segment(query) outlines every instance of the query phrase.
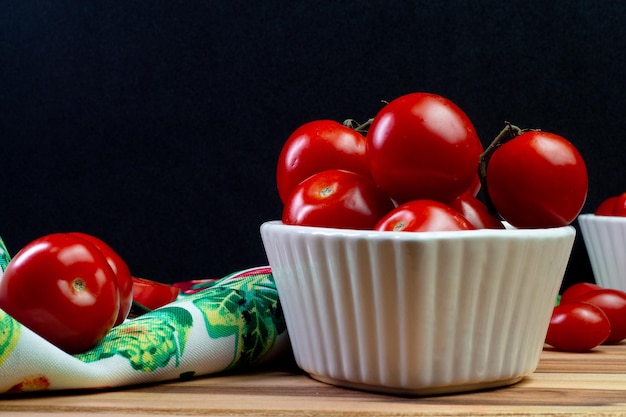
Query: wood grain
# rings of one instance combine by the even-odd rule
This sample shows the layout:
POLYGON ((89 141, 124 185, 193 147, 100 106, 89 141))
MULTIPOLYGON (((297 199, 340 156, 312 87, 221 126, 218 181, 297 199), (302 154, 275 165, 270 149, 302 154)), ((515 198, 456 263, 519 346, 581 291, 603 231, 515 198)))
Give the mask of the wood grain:
POLYGON ((192 416, 315 416, 434 416, 626 416, 626 343, 614 346, 603 346, 590 353, 580 354, 558 352, 545 348, 536 372, 513 386, 486 391, 418 398, 410 398, 371 393, 341 388, 315 381, 297 370, 292 363, 281 363, 269 368, 246 373, 228 374, 112 391, 59 393, 46 395, 6 397, 0 400, 0 412, 2 416, 82 416, 89 415, 122 416, 156 416, 169 415, 192 416))

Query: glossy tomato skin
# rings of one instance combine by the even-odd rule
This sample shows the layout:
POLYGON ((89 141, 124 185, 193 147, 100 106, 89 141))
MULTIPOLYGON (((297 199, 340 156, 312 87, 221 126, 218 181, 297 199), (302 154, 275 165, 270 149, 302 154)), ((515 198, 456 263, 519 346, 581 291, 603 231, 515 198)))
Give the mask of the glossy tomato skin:
POLYGON ((555 307, 550 321, 546 337, 546 343, 559 350, 573 352, 586 352, 603 343, 609 335, 611 330, 611 326, 605 313, 599 308, 589 303, 575 303, 561 304, 555 307))
POLYGON ((480 179, 480 177, 477 172, 474 178, 468 189, 466 190, 464 194, 468 193, 474 197, 477 197, 479 192, 480 192, 482 185, 480 179))
POLYGON ((179 295, 180 289, 174 286, 163 283, 157 282, 143 278, 136 277, 132 277, 134 300, 146 307, 153 310, 175 301, 179 295))
POLYGON ((617 196, 613 196, 608 198, 601 202, 601 203, 597 208, 594 214, 596 215, 609 216, 614 216, 613 211, 618 197, 617 196))
POLYGON ((481 201, 469 192, 466 192, 461 195, 448 204, 456 210, 477 229, 504 229, 504 224, 496 217, 490 214, 486 205, 481 201))
POLYGON ((476 177, 479 161, 483 148, 470 119, 457 105, 445 98, 434 94, 424 93, 413 93, 399 97, 383 107, 375 117, 367 133, 367 150, 372 177, 387 194, 399 204, 416 199, 431 199, 447 202, 471 188, 476 177))
POLYGON ((574 284, 570 286, 565 290, 561 296, 560 303, 563 304, 567 303, 574 302, 578 299, 583 295, 590 292, 596 290, 603 288, 597 285, 597 284, 585 282, 580 282, 574 284))
POLYGON ((96 345, 114 325, 119 309, 119 292, 115 275, 105 258, 95 246, 81 238, 67 234, 50 234, 37 239, 22 248, 9 263, 0 281, 0 308, 27 327, 61 349, 69 353, 80 353, 96 345))
POLYGON ((600 308, 605 313, 609 320, 611 327, 611 331, 609 336, 604 343, 609 344, 614 344, 619 342, 626 338, 626 293, 619 290, 607 288, 602 288, 584 293, 575 299, 576 302, 581 302, 591 304, 600 308))
POLYGON ((615 196, 610 197, 603 201, 598 207, 595 212, 596 215, 626 217, 626 193, 622 193, 622 194, 615 196))
POLYGON ((133 296, 133 284, 130 271, 125 261, 110 246, 100 239, 94 236, 80 232, 70 232, 71 235, 87 240, 95 246, 105 257, 116 276, 120 297, 120 303, 118 315, 114 325, 120 324, 127 318, 132 306, 133 296))
POLYGON ((622 193, 616 197, 612 212, 612 215, 615 216, 622 217, 626 216, 626 193, 622 193))
POLYGON ((316 120, 304 124, 295 130, 288 138, 284 144, 279 156, 276 174, 277 187, 281 200, 284 204, 294 188, 301 182, 313 174, 330 169, 341 169, 356 172, 369 177, 369 166, 366 154, 366 138, 360 133, 351 128, 332 120, 316 120))
POLYGON ((581 211, 586 199, 588 188, 588 177, 585 162, 576 148, 563 137, 548 132, 536 131, 527 131, 505 143, 495 150, 488 162, 486 173, 487 188, 492 201, 499 214, 512 225, 519 228, 541 228, 565 226, 571 223, 581 211))
POLYGON ((353 172, 342 170, 327 170, 313 175, 298 185, 285 203, 282 219, 283 224, 341 228, 354 229, 371 229, 381 217, 394 208, 394 204, 389 197, 384 194, 370 178, 353 172))
POLYGON ((445 231, 474 230, 473 225, 457 211, 445 204, 435 200, 414 200, 400 205, 386 215, 375 225, 374 229, 380 231, 397 231, 412 232, 445 231))

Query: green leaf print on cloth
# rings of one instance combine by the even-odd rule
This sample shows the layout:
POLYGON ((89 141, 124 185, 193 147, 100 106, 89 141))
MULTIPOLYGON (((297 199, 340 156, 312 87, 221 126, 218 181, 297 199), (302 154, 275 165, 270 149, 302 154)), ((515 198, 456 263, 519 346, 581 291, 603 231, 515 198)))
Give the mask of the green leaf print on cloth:
POLYGON ((178 361, 184 350, 189 331, 193 323, 191 315, 187 310, 179 307, 164 307, 122 324, 112 329, 96 348, 81 354, 74 355, 79 359, 86 362, 91 362, 110 357, 117 354, 128 359, 134 369, 149 372, 153 371, 168 364, 171 358, 175 358, 177 366, 178 361))
MULTIPOLYGON (((2 310, 0 310, 0 367, 14 349, 20 337, 21 329, 21 324, 8 315, 2 310)), ((0 237, 0 277, 11 259, 8 251, 2 239, 0 237)))
POLYGON ((0 270, 3 271, 7 268, 6 267, 10 261, 10 256, 8 251, 2 239, 0 237, 0 270))
POLYGON ((21 331, 21 324, 7 314, 2 310, 0 310, 0 367, 5 360, 11 353, 14 349, 19 339, 21 331))
POLYGON ((234 336, 236 341, 233 360, 227 369, 237 366, 252 364, 256 362, 266 354, 274 345, 278 336, 287 329, 280 305, 277 292, 270 272, 252 274, 246 277, 235 280, 230 280, 226 277, 207 289, 188 297, 202 312, 209 335, 214 338, 220 338, 234 336))
POLYGON ((0 394, 13 394, 32 391, 58 391, 72 389, 97 389, 128 386, 161 381, 186 380, 192 377, 236 369, 243 370, 256 364, 290 354, 290 344, 277 290, 269 267, 260 267, 237 272, 220 279, 195 280, 177 283, 182 292, 176 301, 138 317, 130 318, 110 331, 97 346, 83 353, 71 355, 57 348, 0 310, 0 394))

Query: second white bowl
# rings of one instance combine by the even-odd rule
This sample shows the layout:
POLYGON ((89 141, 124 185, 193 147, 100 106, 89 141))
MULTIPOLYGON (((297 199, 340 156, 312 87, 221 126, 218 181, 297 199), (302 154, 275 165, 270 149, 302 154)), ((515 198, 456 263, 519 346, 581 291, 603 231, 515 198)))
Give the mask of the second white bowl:
POLYGON ((592 214, 584 214, 577 216, 583 238, 586 247, 596 283, 602 287, 613 288, 626 291, 626 217, 608 216, 599 216, 592 214))

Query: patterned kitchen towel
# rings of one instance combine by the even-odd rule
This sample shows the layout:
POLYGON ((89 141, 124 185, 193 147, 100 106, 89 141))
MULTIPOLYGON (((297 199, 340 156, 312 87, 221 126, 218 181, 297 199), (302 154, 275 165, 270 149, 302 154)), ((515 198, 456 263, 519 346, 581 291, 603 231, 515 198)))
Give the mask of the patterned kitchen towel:
MULTIPOLYGON (((270 267, 261 267, 233 273, 221 279, 195 282, 172 303, 133 319, 129 319, 111 330, 96 347, 83 353, 70 355, 51 344, 0 310, 0 394, 51 390, 96 389, 131 386, 137 384, 176 380, 237 369, 241 370, 290 353, 286 326, 270 267)), ((0 267, 3 271, 10 259, 0 238, 0 267)))

